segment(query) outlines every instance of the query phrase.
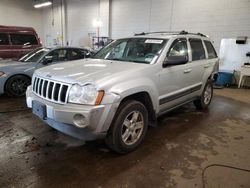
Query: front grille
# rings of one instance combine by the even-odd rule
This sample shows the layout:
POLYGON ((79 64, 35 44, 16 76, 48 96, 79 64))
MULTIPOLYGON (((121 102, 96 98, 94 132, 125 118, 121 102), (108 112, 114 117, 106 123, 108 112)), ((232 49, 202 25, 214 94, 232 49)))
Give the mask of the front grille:
POLYGON ((46 79, 39 77, 34 77, 32 85, 33 94, 34 93, 42 98, 47 99, 45 100, 51 101, 56 103, 60 103, 62 104, 67 102, 67 98, 70 85, 63 83, 58 82, 46 79))

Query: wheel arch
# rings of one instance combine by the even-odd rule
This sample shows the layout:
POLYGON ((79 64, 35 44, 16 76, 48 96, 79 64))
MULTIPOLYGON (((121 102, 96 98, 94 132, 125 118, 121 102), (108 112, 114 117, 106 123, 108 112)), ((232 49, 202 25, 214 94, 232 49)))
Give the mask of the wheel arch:
POLYGON ((5 81, 4 86, 4 92, 6 92, 6 85, 10 79, 16 76, 23 76, 29 79, 31 83, 32 78, 28 75, 20 73, 21 74, 16 74, 12 75, 5 81))
POLYGON ((131 93, 131 94, 127 96, 122 99, 119 106, 125 102, 125 101, 130 100, 135 100, 140 102, 145 106, 148 111, 148 117, 150 124, 154 124, 156 121, 156 112, 154 107, 153 102, 150 95, 147 91, 140 91, 142 92, 131 93))

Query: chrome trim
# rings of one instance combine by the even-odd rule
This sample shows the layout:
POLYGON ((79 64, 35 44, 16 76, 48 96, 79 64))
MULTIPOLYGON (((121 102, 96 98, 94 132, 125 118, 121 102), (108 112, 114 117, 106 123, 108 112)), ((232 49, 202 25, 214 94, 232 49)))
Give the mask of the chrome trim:
POLYGON ((48 101, 60 104, 66 104, 68 101, 68 97, 69 91, 71 87, 71 84, 65 83, 47 79, 39 76, 35 76, 34 78, 34 82, 32 84, 32 92, 39 97, 48 101), (51 98, 49 98, 50 93, 49 95, 50 86, 52 86, 53 87, 51 93, 51 98), (59 89, 60 90, 56 89, 56 84, 58 88, 58 84, 59 85, 59 89), (63 91, 64 85, 66 87, 65 89, 67 90, 63 91), (62 96, 63 95, 66 97, 62 98, 62 96), (47 86, 45 83, 45 82, 47 82, 47 86), (46 85, 46 89, 44 86, 46 85), (45 94, 44 96, 44 92, 46 92, 45 94), (41 93, 40 91, 41 89, 41 93), (55 100, 56 99, 58 100, 55 100))

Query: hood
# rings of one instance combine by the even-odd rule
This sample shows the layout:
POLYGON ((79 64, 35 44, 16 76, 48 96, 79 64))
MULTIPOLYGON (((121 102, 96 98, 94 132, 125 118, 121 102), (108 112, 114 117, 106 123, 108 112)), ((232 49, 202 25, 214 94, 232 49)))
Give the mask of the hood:
POLYGON ((113 78, 122 74, 130 73, 137 70, 142 69, 148 66, 147 64, 143 64, 130 62, 116 61, 105 60, 93 59, 82 59, 84 60, 70 61, 72 62, 62 63, 58 64, 49 66, 36 70, 35 74, 54 80, 70 83, 78 83, 83 84, 96 82, 102 79, 109 77, 113 78))

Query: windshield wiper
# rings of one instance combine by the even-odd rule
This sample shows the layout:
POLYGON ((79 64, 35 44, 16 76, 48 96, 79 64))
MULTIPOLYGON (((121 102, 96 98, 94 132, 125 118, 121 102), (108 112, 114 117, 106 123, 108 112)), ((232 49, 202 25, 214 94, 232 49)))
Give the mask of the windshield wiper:
POLYGON ((112 58, 114 59, 105 59, 108 60, 113 61, 111 60, 118 61, 127 61, 127 60, 116 58, 112 58))
POLYGON ((128 60, 129 62, 142 63, 146 64, 148 63, 144 61, 134 60, 128 60))

